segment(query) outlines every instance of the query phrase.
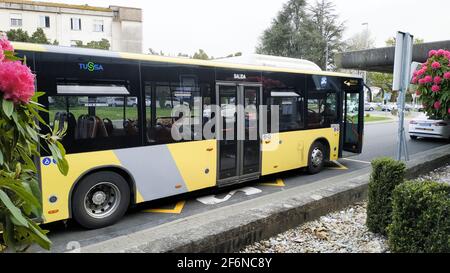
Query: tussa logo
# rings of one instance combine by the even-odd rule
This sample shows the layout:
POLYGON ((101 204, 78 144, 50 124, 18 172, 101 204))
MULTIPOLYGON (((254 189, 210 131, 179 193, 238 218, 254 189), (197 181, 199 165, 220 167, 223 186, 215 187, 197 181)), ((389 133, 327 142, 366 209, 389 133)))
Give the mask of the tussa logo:
POLYGON ((91 72, 98 71, 102 71, 104 70, 102 65, 98 64, 96 64, 93 62, 89 62, 85 64, 83 63, 81 63, 79 64, 80 70, 87 70, 91 72))

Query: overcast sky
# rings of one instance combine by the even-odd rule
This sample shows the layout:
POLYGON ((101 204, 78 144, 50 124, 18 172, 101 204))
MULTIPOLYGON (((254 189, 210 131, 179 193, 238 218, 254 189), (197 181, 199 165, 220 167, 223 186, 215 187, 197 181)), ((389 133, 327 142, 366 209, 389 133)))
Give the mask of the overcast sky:
MULTIPOLYGON (((288 0, 42 0, 40 1, 85 4, 96 6, 107 6, 111 5, 132 6, 142 8, 144 17, 144 49, 150 48, 174 55, 180 53, 186 53, 191 55, 200 48, 205 50, 208 54, 217 57, 240 51, 244 53, 253 53, 262 32, 267 28, 282 6, 288 0)), ((450 0, 332 0, 336 5, 336 10, 342 21, 346 22, 347 29, 345 34, 346 38, 365 29, 364 23, 368 23, 371 32, 376 41, 377 46, 384 46, 384 41, 395 34, 397 30, 407 31, 428 42, 450 39, 450 33, 447 29, 450 12, 450 0)))

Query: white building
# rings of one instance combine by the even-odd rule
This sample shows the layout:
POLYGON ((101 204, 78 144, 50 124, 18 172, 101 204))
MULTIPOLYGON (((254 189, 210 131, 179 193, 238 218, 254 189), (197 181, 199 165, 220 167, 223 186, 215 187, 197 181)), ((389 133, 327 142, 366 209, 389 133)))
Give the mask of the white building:
POLYGON ((42 28, 50 42, 58 41, 59 45, 66 46, 74 46, 78 40, 86 44, 92 41, 99 41, 106 38, 111 44, 111 50, 127 52, 142 53, 142 10, 137 8, 111 6, 107 8, 84 5, 77 5, 19 0, 0 0, 0 30, 5 32, 11 29, 22 29, 27 32, 31 36, 38 28, 42 28))

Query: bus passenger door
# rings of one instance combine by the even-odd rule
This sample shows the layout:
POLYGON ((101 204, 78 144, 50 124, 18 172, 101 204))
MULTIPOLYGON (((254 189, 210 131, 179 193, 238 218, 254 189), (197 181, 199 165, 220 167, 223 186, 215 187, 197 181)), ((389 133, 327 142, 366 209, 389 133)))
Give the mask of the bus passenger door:
POLYGON ((355 153, 361 153, 362 151, 363 140, 364 120, 364 95, 363 91, 362 86, 357 80, 345 80, 344 85, 343 99, 344 105, 343 136, 343 150, 348 152, 355 153))
POLYGON ((216 90, 217 105, 220 109, 217 120, 219 148, 218 165, 218 186, 224 186, 250 180, 259 177, 260 173, 261 154, 259 134, 258 130, 259 122, 259 108, 262 88, 261 85, 237 83, 217 83, 216 90))

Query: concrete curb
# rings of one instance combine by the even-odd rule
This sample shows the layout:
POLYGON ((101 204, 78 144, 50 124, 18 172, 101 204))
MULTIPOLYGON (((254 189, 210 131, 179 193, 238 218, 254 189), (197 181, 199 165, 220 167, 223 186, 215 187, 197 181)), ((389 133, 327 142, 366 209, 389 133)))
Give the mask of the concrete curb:
MULTIPOLYGON (((257 198, 248 201, 217 209, 168 223, 152 228, 123 236, 81 248, 81 252, 89 253, 108 252, 190 252, 217 252, 221 253, 238 251, 247 245, 260 240, 265 239, 295 227, 303 223, 316 219, 324 214, 344 208, 356 202, 366 199, 370 172, 370 166, 366 168, 342 175, 257 198)), ((435 169, 450 161, 450 144, 415 155, 413 159, 407 164, 407 177, 411 178, 435 169)))

